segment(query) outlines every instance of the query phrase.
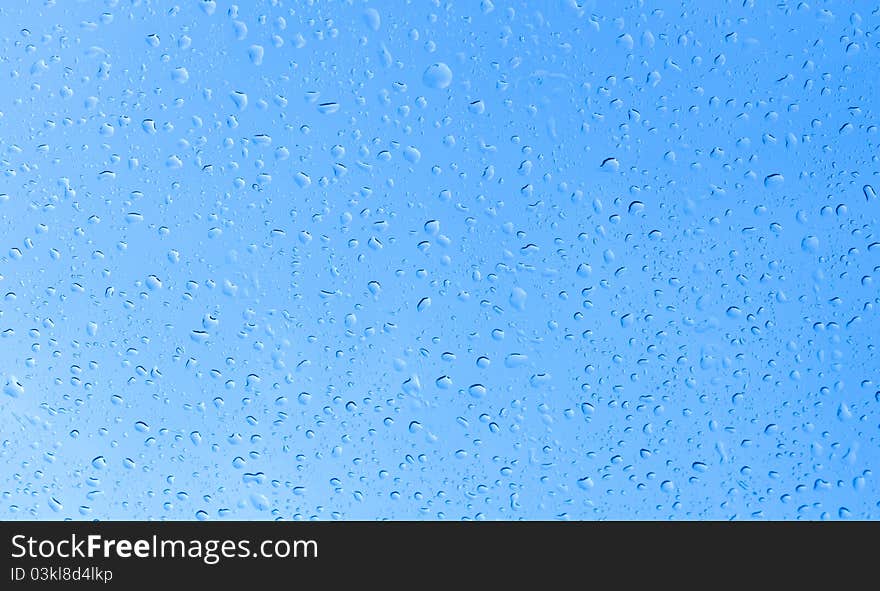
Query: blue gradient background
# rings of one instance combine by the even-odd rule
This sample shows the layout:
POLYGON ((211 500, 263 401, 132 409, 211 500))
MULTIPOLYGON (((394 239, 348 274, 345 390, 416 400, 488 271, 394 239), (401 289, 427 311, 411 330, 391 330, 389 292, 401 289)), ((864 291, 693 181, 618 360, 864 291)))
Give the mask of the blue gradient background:
POLYGON ((489 2, 276 2, 4 2, 0 11, 0 169, 0 519, 876 519, 879 513, 880 418, 878 176, 878 5, 873 2, 489 2))

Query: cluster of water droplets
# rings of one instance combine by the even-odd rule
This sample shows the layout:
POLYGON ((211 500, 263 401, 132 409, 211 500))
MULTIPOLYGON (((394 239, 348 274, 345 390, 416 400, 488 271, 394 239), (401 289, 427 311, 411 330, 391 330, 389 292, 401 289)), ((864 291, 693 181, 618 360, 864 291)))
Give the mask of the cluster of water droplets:
POLYGON ((0 514, 5 519, 326 519, 877 518, 880 406, 878 202, 878 6, 841 2, 630 3, 574 2, 199 2, 14 3, 0 7, 0 149, 3 177, 0 196, 0 514))

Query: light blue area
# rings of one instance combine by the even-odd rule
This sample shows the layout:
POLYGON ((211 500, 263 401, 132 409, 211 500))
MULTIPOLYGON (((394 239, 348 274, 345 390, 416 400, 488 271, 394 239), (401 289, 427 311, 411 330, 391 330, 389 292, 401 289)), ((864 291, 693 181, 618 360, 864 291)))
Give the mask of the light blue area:
POLYGON ((878 168, 878 6, 872 2, 477 2, 285 2, 4 2, 0 11, 0 471, 0 519, 877 519, 880 420, 878 168))

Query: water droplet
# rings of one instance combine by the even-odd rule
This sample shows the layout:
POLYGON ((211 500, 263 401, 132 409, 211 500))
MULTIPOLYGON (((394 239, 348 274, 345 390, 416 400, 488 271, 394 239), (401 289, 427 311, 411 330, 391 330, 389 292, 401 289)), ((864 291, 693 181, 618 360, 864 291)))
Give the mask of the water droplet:
POLYGON ((453 78, 453 72, 445 63, 439 62, 431 65, 425 70, 422 79, 424 84, 430 88, 437 89, 443 89, 449 87, 453 78))

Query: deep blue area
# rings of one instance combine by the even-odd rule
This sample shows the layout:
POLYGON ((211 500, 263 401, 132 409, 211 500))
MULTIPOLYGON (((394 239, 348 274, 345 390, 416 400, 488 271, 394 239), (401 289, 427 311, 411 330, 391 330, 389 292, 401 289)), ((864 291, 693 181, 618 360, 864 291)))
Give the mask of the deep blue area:
POLYGON ((878 176, 880 11, 875 2, 600 2, 596 1, 278 2, 4 2, 0 11, 0 373, 0 519, 79 519, 874 519, 880 516, 880 416, 878 176))

